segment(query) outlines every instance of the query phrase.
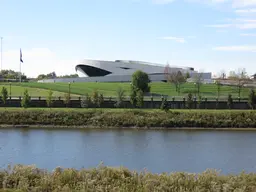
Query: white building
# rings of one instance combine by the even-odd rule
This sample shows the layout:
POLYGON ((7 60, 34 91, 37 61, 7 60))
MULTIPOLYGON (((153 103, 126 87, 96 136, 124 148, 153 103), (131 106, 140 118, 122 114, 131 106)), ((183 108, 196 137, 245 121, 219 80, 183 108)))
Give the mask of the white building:
MULTIPOLYGON (((60 79, 48 80, 43 80, 40 82, 127 82, 131 81, 131 76, 135 71, 140 70, 148 74, 150 79, 152 82, 161 81, 166 81, 168 72, 169 73, 181 71, 185 76, 188 72, 191 78, 190 81, 199 74, 197 71, 194 71, 194 68, 190 67, 183 68, 179 67, 175 67, 158 64, 146 62, 139 61, 125 60, 105 61, 99 60, 86 60, 81 61, 75 68, 75 69, 79 76, 79 78, 60 79)), ((206 73, 200 73, 203 80, 207 82, 211 82, 211 73, 210 72, 206 73)))

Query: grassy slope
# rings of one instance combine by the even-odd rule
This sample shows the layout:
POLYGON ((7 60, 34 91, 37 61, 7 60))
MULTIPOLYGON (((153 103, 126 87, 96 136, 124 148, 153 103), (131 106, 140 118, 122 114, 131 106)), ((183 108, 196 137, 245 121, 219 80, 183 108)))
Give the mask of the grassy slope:
MULTIPOLYGON (((23 95, 25 89, 27 89, 29 93, 30 96, 35 97, 39 97, 39 96, 43 97, 47 97, 49 93, 49 90, 40 88, 25 87, 14 85, 12 85, 11 88, 11 96, 14 97, 18 97, 23 95)), ((54 91, 53 89, 53 96, 55 97, 60 96, 64 96, 65 93, 64 92, 54 91)), ((7 88, 8 92, 9 95, 10 93, 10 86, 8 85, 0 85, 0 90, 5 86, 7 88)), ((70 96, 74 96, 76 95, 72 95, 70 96)))
MULTIPOLYGON (((126 95, 128 95, 130 91, 130 83, 93 83, 71 83, 71 93, 81 95, 87 93, 91 94, 95 90, 97 90, 105 96, 116 96, 116 91, 118 87, 122 87, 126 91, 126 95)), ((154 82, 156 83, 151 83, 151 93, 163 95, 176 96, 179 94, 175 91, 175 87, 167 83, 154 82)), ((64 92, 68 92, 68 83, 23 83, 22 86, 27 87, 39 88, 46 89, 51 89, 57 91, 64 92)), ((217 90, 216 85, 212 84, 205 84, 201 86, 201 94, 210 98, 215 98, 217 94, 217 90)), ((222 86, 220 95, 227 97, 228 94, 231 93, 233 97, 238 97, 237 89, 234 87, 226 86, 222 86)), ((191 83, 187 83, 182 86, 181 96, 187 95, 188 91, 195 90, 195 86, 191 83)), ((241 97, 247 97, 249 90, 245 88, 241 92, 241 97)))

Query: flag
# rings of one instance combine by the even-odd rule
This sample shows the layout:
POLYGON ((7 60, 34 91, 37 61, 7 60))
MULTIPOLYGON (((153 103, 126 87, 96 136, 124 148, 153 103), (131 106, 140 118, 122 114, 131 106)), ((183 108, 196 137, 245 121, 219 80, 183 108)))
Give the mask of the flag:
POLYGON ((23 64, 22 53, 21 48, 20 50, 20 62, 22 62, 23 64))

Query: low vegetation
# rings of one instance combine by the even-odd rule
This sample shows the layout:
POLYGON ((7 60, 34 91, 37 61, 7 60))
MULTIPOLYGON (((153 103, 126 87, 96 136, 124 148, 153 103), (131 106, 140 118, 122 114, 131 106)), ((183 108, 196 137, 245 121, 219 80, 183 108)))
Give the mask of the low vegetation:
POLYGON ((120 128, 126 127, 149 128, 176 128, 180 127, 201 128, 256 128, 256 111, 246 111, 226 110, 222 111, 208 110, 175 110, 171 111, 153 110, 139 110, 111 109, 113 110, 105 109, 54 109, 28 109, 17 108, 13 109, 6 109, 0 110, 0 123, 2 126, 7 125, 34 125, 41 126, 39 125, 60 126, 75 126, 105 128, 113 127, 120 128))
POLYGON ((100 165, 98 168, 77 170, 73 169, 63 169, 59 167, 50 172, 31 166, 16 165, 12 168, 10 167, 6 170, 0 172, 0 191, 42 191, 46 192, 59 191, 83 191, 94 192, 101 191, 146 192, 154 191, 155 192, 165 192, 169 191, 182 192, 187 192, 210 191, 214 192, 220 191, 231 192, 235 191, 252 192, 256 190, 256 174, 250 174, 242 173, 238 175, 222 175, 218 172, 213 170, 208 170, 199 174, 193 174, 180 172, 168 174, 167 173, 155 174, 146 171, 140 172, 133 172, 125 168, 113 168, 107 167, 100 165))

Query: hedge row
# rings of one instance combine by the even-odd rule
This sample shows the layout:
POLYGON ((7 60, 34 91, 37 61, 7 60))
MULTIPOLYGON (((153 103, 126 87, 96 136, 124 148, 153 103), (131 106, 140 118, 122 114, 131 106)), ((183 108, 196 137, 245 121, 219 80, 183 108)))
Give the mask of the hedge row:
POLYGON ((17 165, 12 168, 0 172, 0 191, 40 191, 44 192, 73 191, 81 191, 92 192, 105 191, 114 192, 118 191, 127 192, 168 192, 180 192, 219 191, 231 192, 235 191, 252 192, 256 190, 256 174, 250 174, 242 173, 238 175, 224 175, 212 170, 208 170, 200 174, 179 173, 165 174, 167 173, 158 174, 154 174, 144 171, 140 173, 136 172, 132 172, 124 168, 110 168, 102 166, 88 170, 84 169, 80 170, 70 169, 63 169, 59 167, 54 170, 51 173, 44 170, 39 169, 34 166, 27 166, 17 165))
POLYGON ((208 110, 200 111, 173 111, 165 112, 157 110, 148 111, 144 110, 73 110, 67 111, 59 109, 61 110, 12 110, 0 111, 0 125, 41 125, 64 126, 108 127, 157 127, 161 128, 184 127, 196 127, 201 128, 205 127, 210 128, 256 128, 256 111, 206 111, 208 110))

